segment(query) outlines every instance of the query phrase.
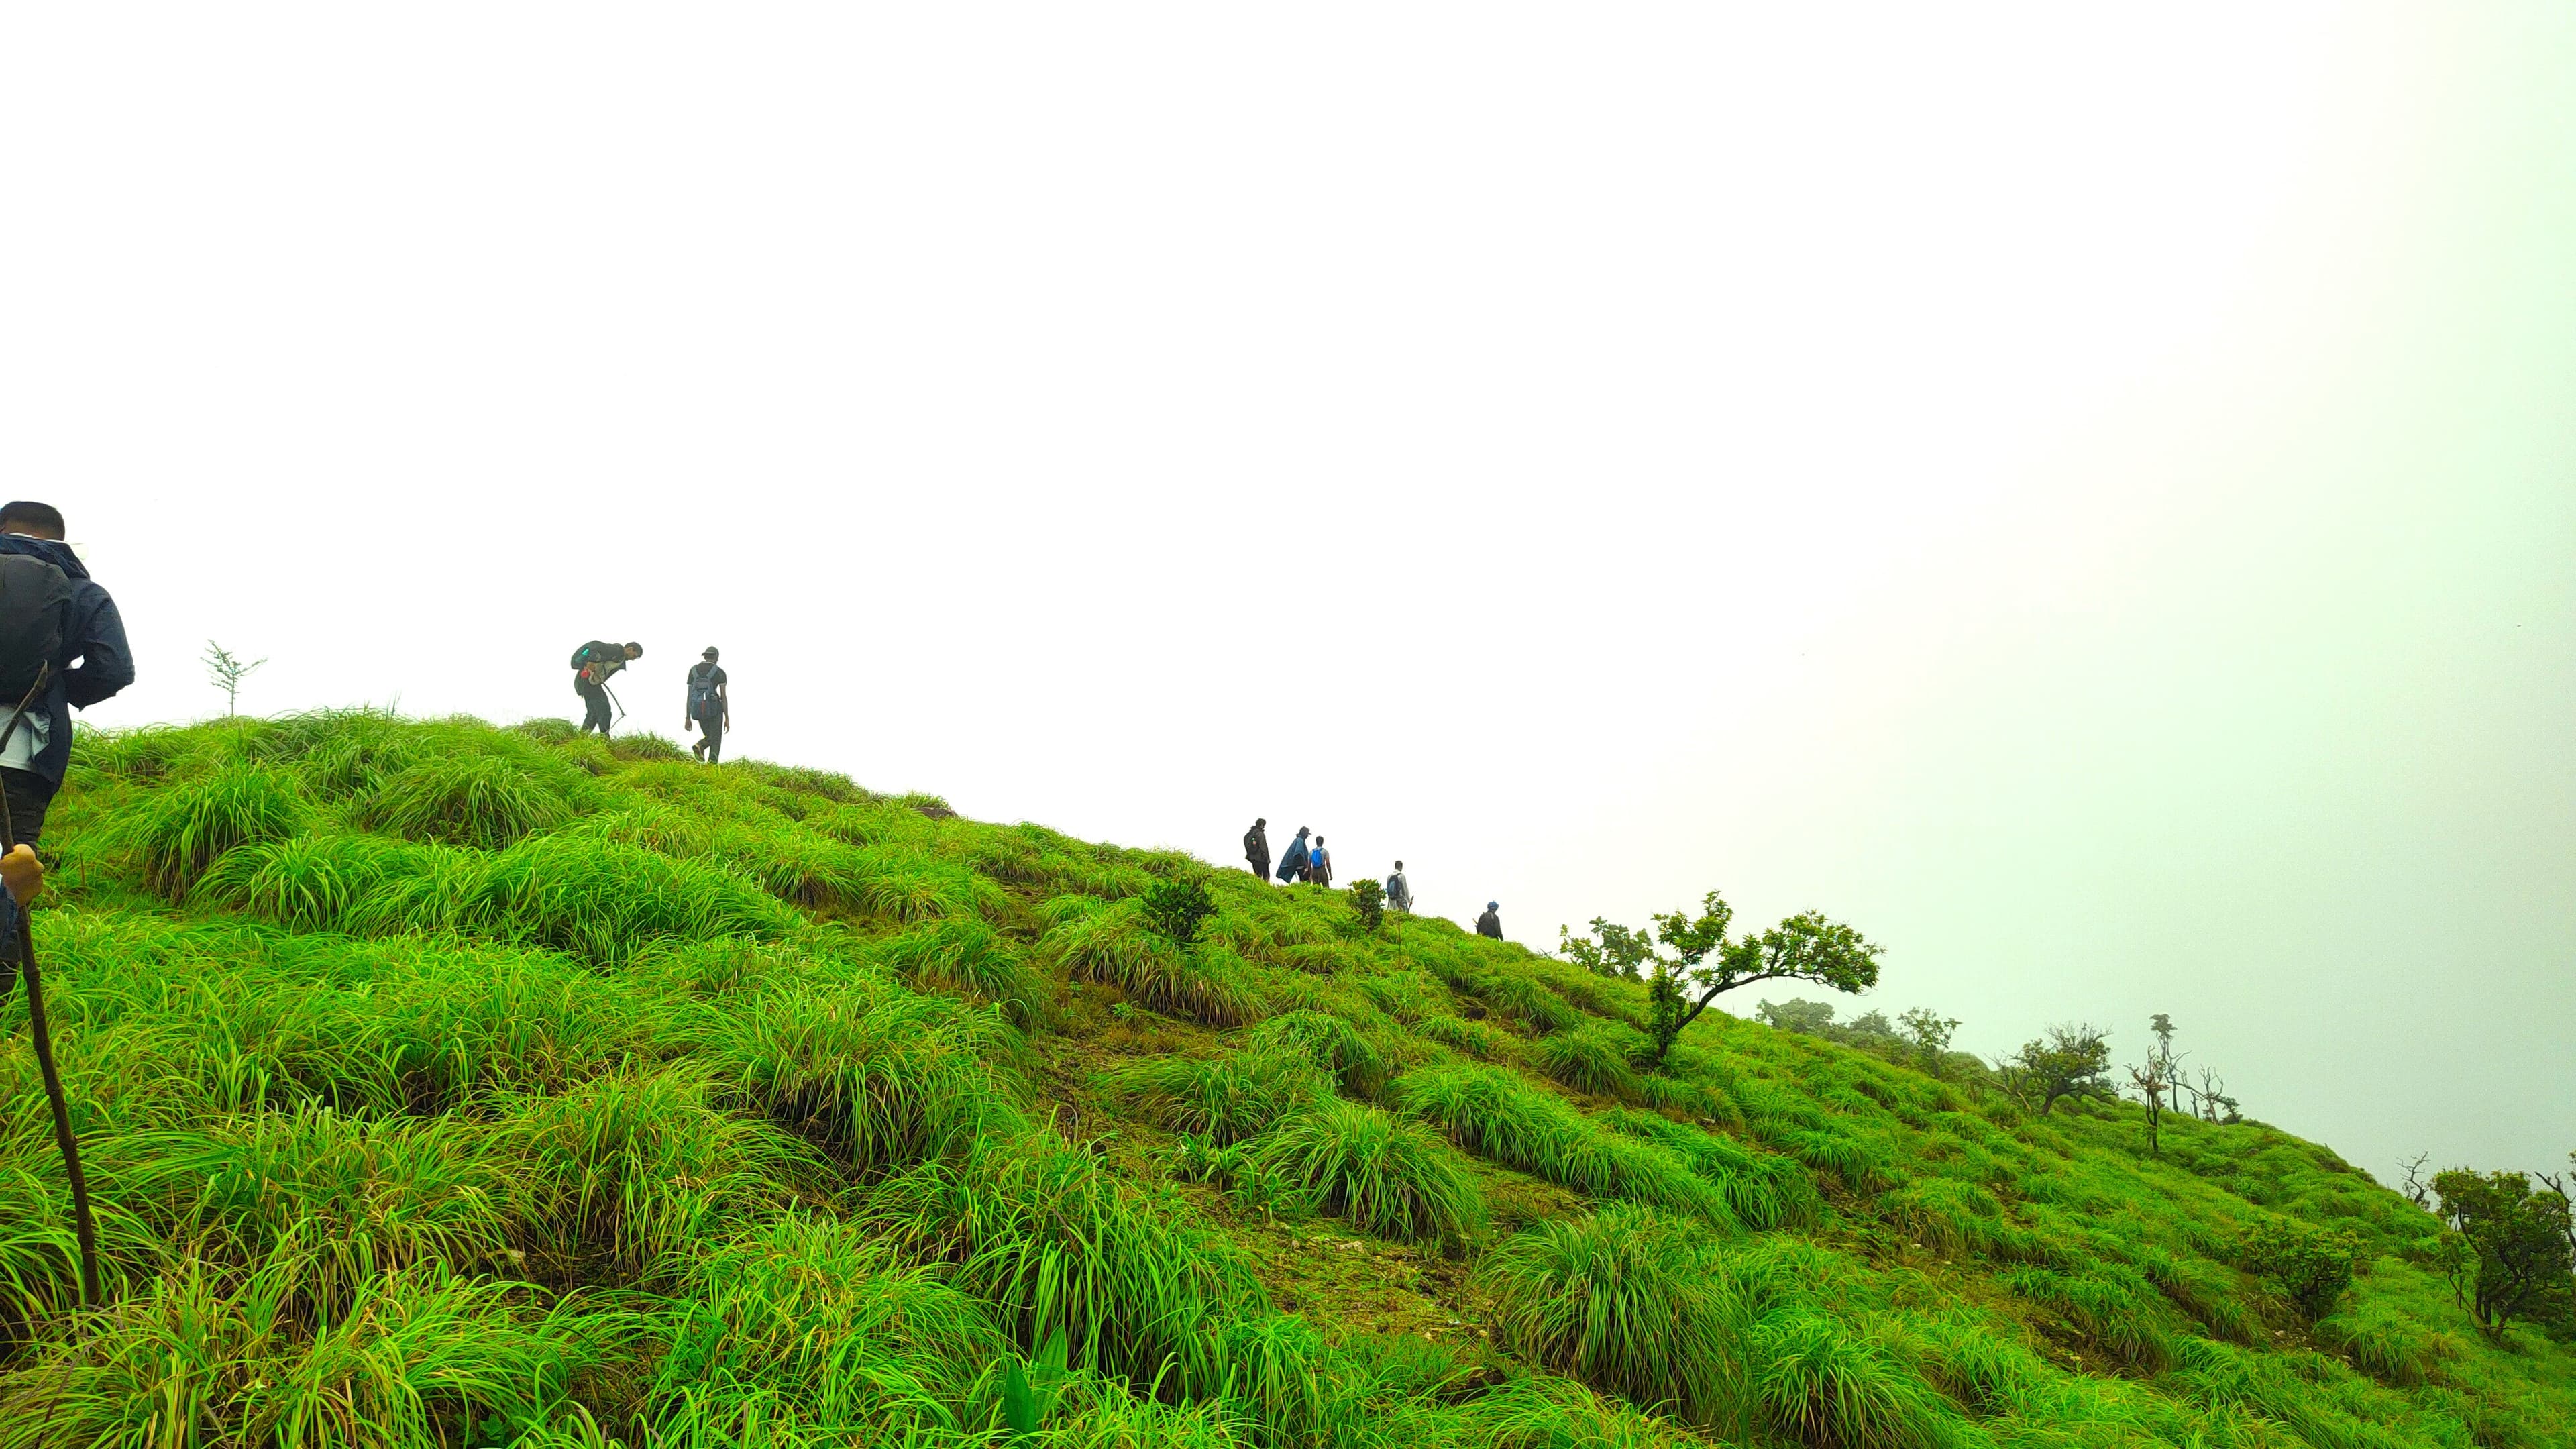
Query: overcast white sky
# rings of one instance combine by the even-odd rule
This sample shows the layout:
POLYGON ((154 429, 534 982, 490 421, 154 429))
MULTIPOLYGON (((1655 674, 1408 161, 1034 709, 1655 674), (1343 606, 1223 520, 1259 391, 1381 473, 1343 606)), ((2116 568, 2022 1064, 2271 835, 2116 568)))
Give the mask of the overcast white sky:
POLYGON ((197 717, 219 706, 195 660, 209 637, 268 663, 244 694, 253 712, 395 700, 411 712, 578 716, 563 659, 586 637, 642 640, 627 724, 678 733, 681 669, 708 642, 726 649, 740 751, 944 794, 966 813, 1231 859, 1252 816, 1323 831, 1347 880, 1406 858, 1425 908, 1465 919, 1490 897, 1531 945, 1598 914, 1633 923, 1722 887, 1756 923, 1815 905, 1887 945, 1879 1007, 1941 1006, 1991 1055, 2064 1018, 2099 1020, 2129 1055, 2161 1009, 2255 1113, 2383 1172, 2398 1158, 2548 1166, 2576 1139, 2576 101, 2576 9, 2538 5, 1784 10, 1695 6, 911 7, 17 7, 0 30, 0 487, 57 503, 131 625, 144 678, 93 723, 197 717))

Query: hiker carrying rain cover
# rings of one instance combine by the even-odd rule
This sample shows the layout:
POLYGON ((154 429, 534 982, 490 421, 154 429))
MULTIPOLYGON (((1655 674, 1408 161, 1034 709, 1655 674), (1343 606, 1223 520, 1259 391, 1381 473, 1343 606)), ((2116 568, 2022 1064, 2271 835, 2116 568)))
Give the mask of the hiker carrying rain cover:
POLYGON ((1278 879, 1284 883, 1292 883, 1302 879, 1311 862, 1307 840, 1310 829, 1301 827, 1282 857, 1277 872, 1278 879))
POLYGON ((584 733, 595 728, 605 740, 613 723, 606 681, 629 661, 641 656, 640 644, 630 642, 623 645, 594 640, 581 645, 571 656, 575 692, 585 701, 586 713, 581 727, 584 733))

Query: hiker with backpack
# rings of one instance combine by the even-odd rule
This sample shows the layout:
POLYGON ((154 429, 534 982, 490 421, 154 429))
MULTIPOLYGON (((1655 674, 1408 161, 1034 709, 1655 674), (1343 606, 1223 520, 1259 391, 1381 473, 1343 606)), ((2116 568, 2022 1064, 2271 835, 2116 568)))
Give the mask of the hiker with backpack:
POLYGON ((1413 898, 1404 870, 1404 862, 1397 860, 1385 883, 1385 900, 1389 907, 1403 913, 1410 913, 1413 906, 1413 898))
POLYGON ((597 729, 603 740, 608 739, 613 721, 611 715, 611 699, 605 682, 630 661, 641 657, 641 644, 630 642, 621 645, 594 640, 579 647, 571 657, 576 693, 585 701, 586 711, 581 732, 597 729))
POLYGON ((1503 935, 1498 916, 1498 902, 1489 901, 1488 906, 1475 922, 1475 932, 1481 937, 1502 941, 1503 935))
POLYGON ((1278 879, 1283 883, 1293 883, 1303 880, 1310 862, 1310 852, 1307 844, 1308 828, 1300 827, 1281 860, 1277 873, 1278 879))
POLYGON ((1257 818, 1243 840, 1245 855, 1253 875, 1266 883, 1269 873, 1270 853, 1266 838, 1266 818, 1257 818))
POLYGON ((16 726, 0 744, 0 797, 5 799, 12 841, 32 845, 40 840, 50 803, 61 787, 72 744, 71 709, 83 709, 118 694, 136 675, 120 615, 110 594, 95 582, 65 539, 61 512, 41 502, 15 501, 0 507, 0 730, 16 712, 16 726))
POLYGON ((1317 834, 1310 852, 1308 879, 1313 883, 1328 886, 1331 882, 1331 866, 1329 853, 1324 847, 1324 838, 1317 834))
POLYGON ((718 664, 719 650, 710 645, 703 653, 701 662, 691 667, 688 676, 684 733, 694 724, 703 736, 691 746, 693 755, 711 764, 720 763, 722 736, 729 727, 729 698, 726 673, 718 664))

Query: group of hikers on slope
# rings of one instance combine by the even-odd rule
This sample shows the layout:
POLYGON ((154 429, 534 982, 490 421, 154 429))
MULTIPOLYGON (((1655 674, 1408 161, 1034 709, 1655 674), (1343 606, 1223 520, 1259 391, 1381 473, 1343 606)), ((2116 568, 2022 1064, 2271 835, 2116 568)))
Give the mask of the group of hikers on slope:
MULTIPOLYGON (((690 746, 694 757, 711 764, 721 762, 722 737, 730 728, 728 675, 718 662, 720 650, 710 645, 687 674, 683 733, 696 729, 702 737, 690 746)), ((640 643, 613 644, 595 639, 584 644, 571 655, 575 692, 586 702, 582 732, 596 729, 604 741, 610 736, 612 695, 606 681, 643 653, 640 643)))
MULTIPOLYGON (((1329 885, 1332 879, 1331 858, 1321 835, 1311 835, 1310 828, 1301 826, 1279 862, 1275 877, 1284 884, 1306 883, 1329 885)), ((1266 837, 1266 818, 1257 818, 1243 838, 1245 857, 1254 876, 1267 882, 1272 876, 1270 848, 1266 837)), ((1400 912, 1411 913, 1414 901, 1403 861, 1397 860, 1383 884, 1386 905, 1400 912)), ((1490 902, 1474 924, 1478 935, 1502 940, 1498 902, 1490 902)))

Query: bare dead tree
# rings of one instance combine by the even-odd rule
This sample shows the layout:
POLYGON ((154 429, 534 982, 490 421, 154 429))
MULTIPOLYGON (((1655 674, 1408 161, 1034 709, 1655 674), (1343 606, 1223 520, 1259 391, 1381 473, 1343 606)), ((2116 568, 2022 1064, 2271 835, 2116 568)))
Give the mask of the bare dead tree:
POLYGON ((2435 1210, 2430 1182, 2425 1170, 2430 1152, 2420 1152, 2415 1158, 2402 1164, 2403 1176, 2402 1190, 2417 1207, 2429 1212, 2435 1210))

